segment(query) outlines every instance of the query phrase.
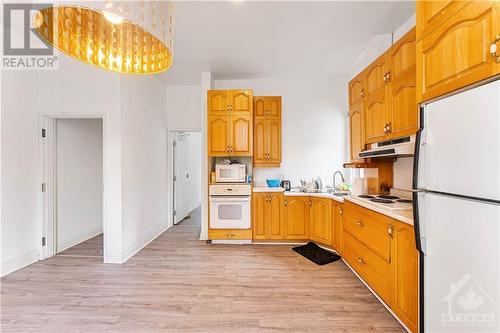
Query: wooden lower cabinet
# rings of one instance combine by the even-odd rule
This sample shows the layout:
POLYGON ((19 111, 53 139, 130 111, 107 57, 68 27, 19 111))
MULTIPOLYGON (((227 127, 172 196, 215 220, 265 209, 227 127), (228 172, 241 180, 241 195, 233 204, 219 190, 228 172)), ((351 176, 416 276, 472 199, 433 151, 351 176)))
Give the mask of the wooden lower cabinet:
POLYGON ((332 245, 332 200, 329 198, 322 198, 310 197, 310 239, 317 242, 327 245, 332 245))
POLYGON ((337 253, 341 255, 343 251, 343 244, 342 240, 343 236, 343 204, 338 202, 334 201, 332 207, 333 228, 332 243, 333 248, 337 251, 337 253))
POLYGON ((284 217, 285 221, 284 226, 284 238, 288 240, 309 240, 309 208, 310 198, 307 196, 286 196, 284 200, 284 217))
POLYGON ((273 192, 271 193, 264 192, 260 193, 255 193, 253 196, 252 220, 253 240, 279 240, 284 238, 283 219, 283 194, 273 192))
POLYGON ((344 232, 344 250, 343 257, 347 262, 370 286, 387 304, 391 304, 391 281, 390 276, 391 268, 389 263, 348 232, 344 232))
POLYGON ((398 317, 412 332, 418 332, 418 306, 419 302, 418 293, 419 276, 418 265, 418 251, 416 250, 415 237, 413 226, 387 217, 347 201, 344 204, 342 244, 343 243, 342 255, 345 260, 373 290, 377 293, 398 317))
POLYGON ((391 308, 412 332, 417 332, 418 322, 418 287, 419 265, 418 260, 419 254, 416 248, 414 230, 412 226, 396 221, 394 221, 392 245, 391 270, 392 285, 391 296, 391 308))

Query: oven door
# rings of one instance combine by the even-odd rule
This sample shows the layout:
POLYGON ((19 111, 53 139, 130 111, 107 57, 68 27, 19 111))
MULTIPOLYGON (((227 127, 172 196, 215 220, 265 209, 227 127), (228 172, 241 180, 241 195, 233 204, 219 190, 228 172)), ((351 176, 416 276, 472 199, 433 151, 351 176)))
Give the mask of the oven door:
POLYGON ((250 229, 250 196, 210 196, 210 227, 213 229, 250 229))

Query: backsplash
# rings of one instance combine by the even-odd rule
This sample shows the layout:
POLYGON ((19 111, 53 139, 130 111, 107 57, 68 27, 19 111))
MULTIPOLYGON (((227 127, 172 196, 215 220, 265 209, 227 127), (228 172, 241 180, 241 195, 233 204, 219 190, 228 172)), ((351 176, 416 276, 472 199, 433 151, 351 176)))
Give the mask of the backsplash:
POLYGON ((412 188, 413 167, 414 159, 413 157, 409 157, 405 158, 398 158, 394 164, 394 182, 393 187, 397 189, 407 190, 411 190, 412 188))

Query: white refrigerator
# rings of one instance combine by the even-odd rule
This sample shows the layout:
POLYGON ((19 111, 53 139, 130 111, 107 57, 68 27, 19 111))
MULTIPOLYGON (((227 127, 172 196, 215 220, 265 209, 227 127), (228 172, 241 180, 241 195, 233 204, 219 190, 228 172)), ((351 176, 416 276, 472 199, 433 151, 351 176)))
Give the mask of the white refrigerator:
POLYGON ((417 247, 420 252, 420 332, 500 332, 500 81, 495 81, 471 89, 421 106, 421 125, 416 141, 413 185, 414 189, 414 212, 417 247))

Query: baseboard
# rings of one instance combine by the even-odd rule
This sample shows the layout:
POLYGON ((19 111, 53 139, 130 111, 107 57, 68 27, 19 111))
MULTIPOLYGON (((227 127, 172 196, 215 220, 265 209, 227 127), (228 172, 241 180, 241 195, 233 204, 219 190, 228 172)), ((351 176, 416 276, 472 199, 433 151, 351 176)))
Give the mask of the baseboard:
POLYGON ((157 226, 150 232, 141 240, 128 249, 122 253, 122 258, 121 263, 125 263, 129 259, 142 249, 155 239, 169 228, 168 222, 162 224, 157 226))
POLYGON ((33 251, 28 254, 18 259, 13 260, 5 264, 2 264, 0 270, 0 276, 4 276, 22 268, 34 263, 38 261, 39 259, 38 251, 33 251))
POLYGON ((57 253, 59 253, 68 249, 74 246, 90 239, 97 236, 103 232, 102 227, 101 229, 92 231, 92 232, 84 236, 77 240, 69 242, 69 243, 63 245, 59 248, 58 246, 57 250, 57 253))

